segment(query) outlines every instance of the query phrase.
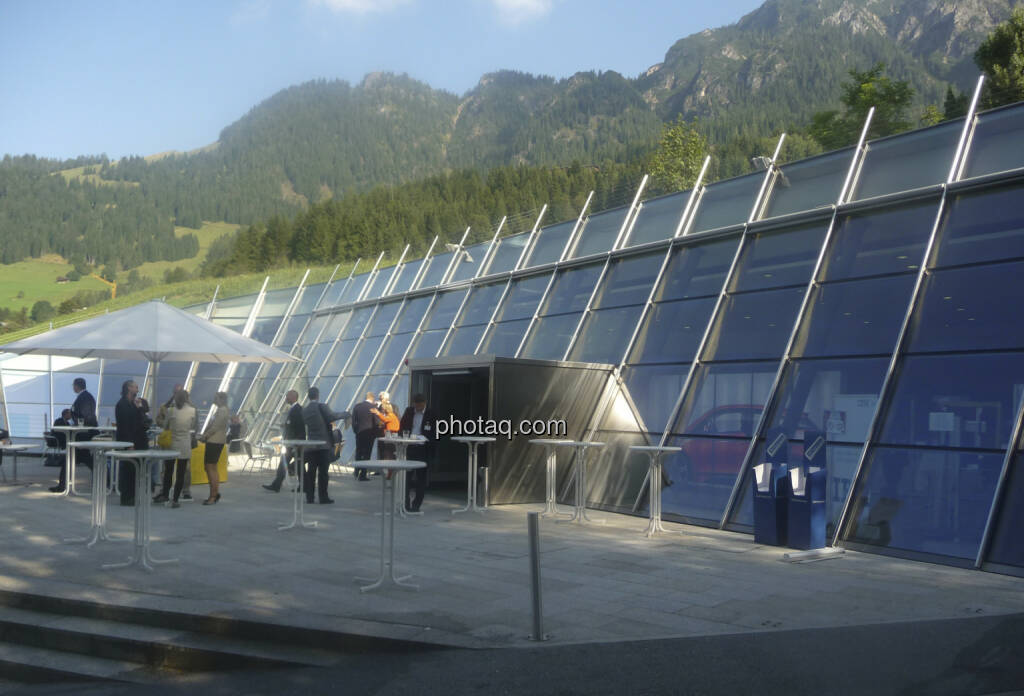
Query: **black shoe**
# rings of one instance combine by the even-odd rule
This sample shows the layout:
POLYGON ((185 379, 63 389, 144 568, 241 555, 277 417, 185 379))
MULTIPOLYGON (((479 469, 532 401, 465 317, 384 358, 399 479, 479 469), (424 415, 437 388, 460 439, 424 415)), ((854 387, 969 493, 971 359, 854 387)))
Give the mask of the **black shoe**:
POLYGON ((63 486, 57 485, 53 486, 48 489, 50 492, 57 493, 62 493, 66 490, 63 486))
POLYGON ((152 503, 165 503, 169 501, 169 496, 161 494, 153 498, 152 503))
POLYGON ((357 480, 362 482, 363 481, 368 481, 369 479, 365 474, 358 477, 357 480))
POLYGON ((323 499, 319 500, 320 504, 334 504, 335 500, 327 498, 329 499, 323 499))
POLYGON ((263 484, 262 486, 265 490, 277 493, 278 492, 280 491, 280 488, 272 485, 267 484, 263 484))

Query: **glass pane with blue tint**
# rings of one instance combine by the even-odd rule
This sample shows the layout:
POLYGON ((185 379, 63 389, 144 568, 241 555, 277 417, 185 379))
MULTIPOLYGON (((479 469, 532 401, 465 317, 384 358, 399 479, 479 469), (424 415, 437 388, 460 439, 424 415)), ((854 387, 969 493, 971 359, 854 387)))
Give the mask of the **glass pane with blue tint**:
POLYGON ((814 288, 793 349, 793 356, 814 356, 888 354, 893 351, 909 303, 915 280, 913 274, 876 279, 825 284, 814 288))
MULTIPOLYGON (((306 286, 303 291, 295 310, 295 314, 306 314, 312 312, 320 301, 324 291, 326 283, 320 283, 312 285, 306 286)), ((337 278, 331 287, 339 284, 337 278)))
POLYGON ((448 356, 459 355, 470 355, 474 354, 476 346, 487 327, 486 323, 477 325, 460 327, 453 330, 441 354, 448 356))
POLYGON ((597 363, 607 363, 617 365, 621 362, 640 315, 640 307, 621 307, 620 308, 599 310, 590 312, 584 322, 569 358, 574 361, 597 363))
POLYGON ((847 148, 820 156, 781 166, 780 171, 775 176, 768 203, 762 218, 770 218, 826 206, 838 203, 839 195, 853 156, 853 148, 847 148))
POLYGON ((345 304, 353 302, 360 296, 370 276, 369 272, 353 276, 346 285, 338 301, 338 304, 345 304))
POLYGON ((672 256, 663 276, 661 285, 656 293, 655 299, 660 301, 718 295, 721 291, 735 255, 741 235, 737 234, 726 239, 713 242, 678 247, 672 252, 672 256))
POLYGON ((975 349, 1024 349, 1024 322, 1012 320, 1007 316, 1007 308, 1021 305, 1024 294, 1021 284, 1024 273, 1024 262, 1016 262, 937 271, 929 275, 925 283, 923 299, 913 317, 910 351, 957 351, 975 349))
POLYGON ((385 334, 390 327, 401 306, 401 301, 396 300, 391 302, 379 304, 371 322, 368 327, 365 333, 366 336, 377 336, 385 334))
POLYGON ((320 341, 332 341, 338 338, 342 333, 346 327, 352 313, 349 311, 343 311, 330 315, 322 315, 314 319, 310 324, 309 328, 302 338, 302 342, 317 340, 320 341), (323 333, 319 333, 322 327, 323 333))
POLYGON ((697 368, 679 415, 672 429, 676 433, 738 437, 750 437, 763 409, 776 375, 778 362, 771 362, 701 365, 697 368))
POLYGON ((829 281, 912 271, 920 267, 938 209, 938 198, 933 198, 919 203, 854 214, 838 218, 831 242, 818 278, 829 281))
POLYGON ((413 282, 423 263, 423 259, 421 258, 403 264, 392 287, 391 294, 396 294, 406 292, 411 288, 413 282))
POLYGON ((569 258, 578 258, 597 253, 610 251, 621 229, 622 225, 629 210, 629 206, 625 206, 591 215, 586 220, 575 248, 569 258))
POLYGON ((948 175, 963 127, 963 118, 944 124, 867 143, 866 152, 851 200, 858 200, 945 182, 948 175))
POLYGON ((1006 108, 987 112, 978 115, 969 150, 966 155, 963 177, 967 178, 1024 167, 1024 108, 1020 104, 1006 108))
POLYGON ((333 347, 333 342, 325 342, 319 344, 311 351, 307 360, 307 366, 310 372, 314 374, 320 371, 321 367, 330 351, 333 347))
POLYGON ((1024 465, 1022 465, 1021 453, 1018 449, 1011 464, 998 507, 994 523, 992 536, 986 561, 1011 566, 1024 567, 1024 541, 1021 537, 1021 531, 1024 527, 1024 465))
POLYGON ((1002 454, 929 450, 915 450, 881 447, 871 451, 851 509, 847 540, 877 546, 974 560, 976 556, 1002 463, 1002 454))
MULTIPOLYGON (((215 377, 219 378, 223 375, 227 365, 223 363, 202 362, 197 365, 195 372, 195 376, 200 377, 215 377)), ((161 373, 165 372, 163 364, 161 364, 161 373)))
POLYGON ((367 292, 363 299, 376 299, 380 297, 395 271, 395 267, 385 267, 378 270, 375 274, 367 292))
POLYGON ((511 271, 515 268, 529 238, 529 233, 523 233, 499 239, 497 249, 493 252, 491 260, 486 270, 485 275, 511 271))
POLYGON ((642 433, 602 430, 595 431, 594 440, 605 443, 604 447, 589 451, 587 455, 588 468, 587 479, 588 490, 587 505, 598 505, 603 509, 632 514, 639 497, 640 503, 634 511, 643 514, 647 509, 647 496, 645 486, 650 461, 645 453, 630 450, 630 446, 646 446, 652 443, 642 433))
MULTIPOLYGON (((6 400, 14 402, 36 402, 49 404, 50 399, 50 373, 46 372, 37 373, 8 370, 4 370, 3 377, 4 393, 6 400)), ((61 392, 54 392, 54 399, 55 405, 66 402, 69 406, 76 396, 70 389, 66 389, 61 392)))
POLYGON ((662 488, 662 508, 663 514, 718 522, 723 514, 749 445, 749 438, 707 437, 670 437, 666 445, 682 448, 680 452, 668 455, 663 459, 664 475, 671 483, 662 488))
POLYGON ((391 378, 391 374, 368 375, 359 391, 368 392, 372 392, 380 397, 381 392, 385 390, 391 378))
POLYGON ((600 288, 596 294, 593 305, 596 308, 607 308, 619 306, 642 304, 647 301, 652 287, 665 257, 665 251, 656 253, 616 259, 610 262, 600 288))
POLYGON ((735 225, 747 221, 754 206, 757 195, 766 176, 764 171, 715 183, 708 186, 698 203, 694 221, 689 230, 689 234, 735 225))
POLYGON ((488 241, 473 245, 465 248, 452 275, 450 282, 455 282, 472 278, 476 276, 483 258, 491 244, 490 239, 488 241))
POLYGON ((631 399, 639 412, 648 431, 660 431, 665 427, 679 396, 689 370, 689 364, 677 364, 675 365, 641 366, 630 366, 624 369, 623 377, 631 399))
POLYGON ((725 360, 777 358, 783 354, 806 290, 801 287, 729 296, 724 303, 715 326, 710 335, 704 353, 703 360, 725 360))
POLYGON ((437 329, 423 332, 419 337, 410 353, 410 358, 425 358, 434 357, 437 353, 447 333, 447 329, 437 329))
POLYGON ((427 329, 447 329, 452 323, 468 291, 463 289, 438 294, 431 309, 430 315, 425 325, 427 329))
POLYGON ((514 357, 520 343, 530 323, 530 319, 521 319, 516 321, 503 322, 493 325, 481 348, 481 353, 493 354, 504 357, 514 357))
POLYGON ((558 272, 548 296, 540 313, 543 315, 579 311, 585 308, 604 265, 603 263, 597 263, 558 272))
MULTIPOLYGON (((212 378, 197 378, 192 380, 192 388, 190 391, 190 400, 200 413, 201 420, 206 412, 211 408, 213 399, 219 388, 221 380, 212 378)), ((161 385, 160 393, 170 394, 173 387, 173 382, 168 382, 164 387, 162 377, 159 381, 161 385)))
POLYGON ((862 359, 795 361, 788 366, 779 386, 772 414, 769 419, 770 428, 781 428, 790 440, 803 441, 806 433, 810 431, 824 432, 828 442, 863 443, 876 408, 879 392, 890 360, 884 358, 862 359))
POLYGON ((644 321, 629 359, 629 363, 647 363, 691 361, 695 355, 716 302, 716 298, 710 297, 698 299, 654 304, 644 321))
POLYGON ((350 376, 366 373, 376 354, 382 343, 383 337, 365 338, 358 348, 351 361, 345 370, 345 375, 350 376))
POLYGON ((686 191, 647 200, 642 202, 628 240, 628 245, 632 246, 667 239, 674 236, 682 218, 690 193, 686 191))
POLYGON ((263 304, 259 312, 259 317, 282 317, 295 296, 296 290, 295 286, 283 289, 269 291, 265 293, 263 304))
POLYGON ((388 338, 386 343, 380 352, 377 360, 371 370, 372 373, 386 373, 391 374, 398 368, 414 336, 414 333, 407 333, 392 336, 388 338))
POLYGON ((446 252, 434 256, 429 259, 429 264, 418 287, 421 288, 427 288, 435 286, 441 283, 452 259, 452 252, 446 252))
POLYGON ((409 377, 406 369, 393 385, 391 390, 392 400, 401 413, 405 408, 412 403, 412 395, 409 394, 409 377))
MULTIPOLYGON (((2 406, 7 415, 7 428, 13 437, 20 438, 40 438, 42 433, 52 425, 48 411, 48 404, 32 403, 20 403, 8 402, 2 406)), ((108 418, 100 411, 100 417, 108 418)))
POLYGON ((732 282, 732 291, 747 291, 807 283, 811 276, 823 242, 828 222, 825 220, 782 232, 765 232, 748 236, 732 282))
POLYGON ((575 313, 538 318, 534 325, 519 357, 552 360, 562 360, 582 313, 575 313))
POLYGON ((985 190, 980 193, 966 193, 952 197, 941 224, 935 266, 945 266, 1024 257, 1024 207, 1020 204, 1024 191, 1024 185, 1012 185, 985 190))
POLYGON ((1006 448, 1024 388, 1024 353, 990 353, 969 355, 907 356, 899 372, 895 392, 887 409, 879 441, 888 444, 901 444, 1001 449, 1006 448))
POLYGON ((432 295, 425 295, 406 300, 405 304, 402 309, 401 314, 393 329, 393 333, 405 333, 411 331, 415 331, 418 327, 430 305, 432 299, 432 295))
POLYGON ((272 344, 275 335, 283 317, 278 316, 260 318, 255 321, 250 337, 255 340, 268 345, 272 344))
POLYGON ((293 315, 288 321, 278 340, 274 346, 289 352, 295 346, 295 342, 303 332, 306 327, 309 320, 309 315, 293 315))
POLYGON ((550 281, 550 273, 521 278, 514 280, 498 312, 495 316, 495 321, 509 321, 531 317, 536 311, 539 303, 550 281))
POLYGON ((538 231, 537 240, 524 267, 530 267, 553 262, 560 260, 562 253, 571 233, 575 226, 575 220, 571 220, 546 227, 538 231))
POLYGON ((247 319, 250 313, 257 296, 256 294, 250 294, 245 296, 228 298, 223 300, 218 300, 213 312, 212 318, 217 319, 221 318, 226 319, 247 319))
POLYGON ((371 305, 362 307, 354 311, 345 327, 342 337, 345 339, 357 338, 361 336, 373 314, 375 307, 371 305))
POLYGON ((210 320, 217 325, 228 329, 237 333, 241 333, 243 331, 247 318, 241 317, 238 318, 229 317, 225 318, 214 318, 210 320))
MULTIPOLYGON (((341 372, 345 364, 350 357, 359 339, 348 339, 339 343, 329 357, 321 371, 324 375, 338 376, 341 372)), ((315 375, 316 371, 310 368, 311 375, 315 375)))
POLYGON ((508 283, 501 282, 473 288, 456 323, 457 326, 485 323, 489 321, 501 296, 508 283))
MULTIPOLYGON (((347 377, 340 380, 328 400, 329 407, 335 411, 348 410, 363 379, 362 377, 347 377)), ((322 390, 322 396, 326 395, 334 384, 328 383, 326 392, 322 390)), ((346 439, 354 439, 349 432, 346 439)))

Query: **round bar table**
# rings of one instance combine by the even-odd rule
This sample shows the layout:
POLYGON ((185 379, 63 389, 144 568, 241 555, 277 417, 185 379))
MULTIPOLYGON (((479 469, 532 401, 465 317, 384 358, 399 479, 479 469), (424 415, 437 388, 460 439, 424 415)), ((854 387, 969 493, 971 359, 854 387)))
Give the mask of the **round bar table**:
MULTIPOLYGON (((37 445, 29 444, 8 444, 0 443, 0 451, 5 452, 9 452, 13 454, 12 461, 12 483, 17 483, 17 458, 19 453, 37 447, 37 445)), ((0 473, 6 483, 6 475, 1 465, 0 468, 0 473)))
POLYGON ((482 443, 495 442, 496 438, 492 437, 470 436, 450 437, 451 440, 466 443, 468 447, 468 470, 467 493, 467 502, 464 508, 452 510, 452 514, 467 512, 471 510, 482 513, 486 511, 486 500, 483 507, 479 506, 477 500, 478 447, 482 443))
POLYGON ((386 476, 386 470, 403 471, 425 468, 426 462, 405 460, 368 460, 360 462, 361 467, 379 472, 382 485, 382 510, 379 577, 375 579, 365 578, 356 578, 356 582, 372 582, 360 588, 362 593, 375 590, 385 585, 389 585, 416 590, 419 586, 406 582, 411 576, 395 577, 393 560, 394 552, 394 497, 395 489, 394 482, 386 476))
POLYGON ((79 434, 88 431, 99 431, 100 427, 96 426, 72 425, 74 426, 53 426, 52 430, 66 433, 67 440, 65 450, 66 457, 65 472, 65 489, 55 494, 64 497, 75 495, 80 495, 75 488, 75 482, 76 460, 72 445, 78 440, 79 434))
MULTIPOLYGON (((394 437, 385 437, 377 438, 376 443, 379 458, 379 444, 382 442, 394 444, 396 452, 396 460, 407 460, 407 446, 424 444, 429 441, 424 436, 394 437)), ((404 509, 407 497, 407 479, 405 470, 396 470, 396 487, 395 496, 398 500, 395 509, 398 515, 405 518, 411 515, 423 515, 422 511, 411 512, 404 509)))
POLYGON ((595 442, 576 441, 564 446, 571 446, 576 450, 575 467, 574 471, 575 477, 575 509, 571 518, 566 521, 579 523, 588 522, 593 522, 586 513, 586 466, 585 458, 586 450, 590 447, 604 447, 605 443, 601 442, 595 442))
POLYGON ((628 447, 630 451, 647 453, 649 461, 649 524, 644 535, 649 538, 653 536, 658 532, 671 533, 662 526, 661 511, 662 472, 663 468, 662 461, 665 454, 680 452, 682 447, 666 446, 642 446, 636 445, 628 447))
POLYGON ((544 510, 540 513, 542 517, 564 515, 571 515, 571 513, 559 512, 557 506, 557 481, 556 472, 557 458, 556 447, 573 445, 574 441, 570 440, 550 439, 530 439, 528 443, 544 446, 546 454, 546 504, 544 510))
POLYGON ((99 440, 69 443, 77 449, 90 449, 94 455, 93 477, 91 497, 91 525, 89 535, 85 537, 64 539, 65 543, 85 543, 87 547, 91 547, 101 540, 107 541, 111 540, 106 531, 107 503, 107 497, 109 490, 107 484, 107 471, 105 451, 123 450, 133 447, 133 443, 121 441, 99 440))
POLYGON ((103 565, 103 569, 112 569, 139 566, 150 572, 154 570, 154 565, 176 563, 179 559, 156 559, 151 556, 149 550, 150 533, 151 493, 151 461, 155 460, 178 459, 180 455, 179 451, 165 450, 125 450, 108 453, 110 457, 116 461, 130 461, 136 466, 135 487, 135 527, 133 556, 126 562, 103 565))
POLYGON ((304 490, 305 480, 305 468, 304 451, 306 447, 326 445, 326 441, 320 440, 281 440, 279 444, 286 447, 293 447, 296 452, 296 468, 297 482, 293 490, 293 519, 290 523, 279 526, 279 531, 295 528, 313 528, 317 526, 317 521, 307 522, 304 518, 305 495, 304 490))

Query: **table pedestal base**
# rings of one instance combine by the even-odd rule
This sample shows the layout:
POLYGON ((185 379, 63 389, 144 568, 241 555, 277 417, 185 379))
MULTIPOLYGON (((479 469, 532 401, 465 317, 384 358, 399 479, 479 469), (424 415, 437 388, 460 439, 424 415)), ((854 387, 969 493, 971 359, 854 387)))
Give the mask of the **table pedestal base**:
POLYGON ((304 487, 304 480, 305 464, 302 447, 297 447, 298 451, 296 459, 296 484, 293 489, 293 517, 292 522, 278 526, 278 531, 282 531, 294 528, 314 528, 318 525, 316 521, 309 522, 305 520, 304 515, 305 496, 304 487))
POLYGON ((141 459, 136 461, 135 521, 134 552, 127 562, 102 565, 103 569, 114 569, 138 566, 152 573, 155 565, 177 563, 178 559, 154 559, 149 551, 151 507, 150 503, 151 487, 151 468, 147 460, 141 459))
POLYGON ((107 470, 105 460, 102 465, 94 464, 93 472, 91 521, 90 534, 86 537, 65 539, 64 543, 83 543, 90 548, 100 541, 114 541, 107 533, 105 525, 107 514, 106 496, 109 490, 104 480, 107 470))
POLYGON ((570 516, 572 513, 562 512, 558 510, 557 497, 557 455, 555 451, 549 448, 546 461, 546 502, 545 507, 540 513, 541 517, 556 516, 570 516))
POLYGON ((469 448, 468 467, 467 474, 468 478, 467 485, 467 501, 465 507, 450 511, 454 514, 472 511, 482 513, 486 512, 486 507, 482 507, 478 504, 477 497, 477 474, 478 470, 477 463, 477 442, 468 442, 469 448))
POLYGON ((413 576, 409 575, 396 577, 394 573, 394 527, 395 489, 394 480, 389 480, 383 470, 380 477, 382 481, 382 504, 383 516, 381 528, 381 549, 379 575, 376 579, 370 578, 355 578, 355 582, 361 583, 366 582, 371 583, 360 588, 360 592, 369 592, 385 586, 393 586, 416 591, 420 588, 416 584, 405 582, 413 576))
POLYGON ((661 495, 662 473, 662 464, 660 455, 652 455, 649 468, 649 523, 645 532, 645 537, 650 538, 659 533, 669 534, 673 533, 663 527, 661 516, 661 495))
POLYGON ((564 522, 604 524, 605 520, 594 520, 589 517, 586 507, 586 471, 584 455, 584 451, 578 447, 576 461, 574 465, 575 508, 570 518, 564 522))

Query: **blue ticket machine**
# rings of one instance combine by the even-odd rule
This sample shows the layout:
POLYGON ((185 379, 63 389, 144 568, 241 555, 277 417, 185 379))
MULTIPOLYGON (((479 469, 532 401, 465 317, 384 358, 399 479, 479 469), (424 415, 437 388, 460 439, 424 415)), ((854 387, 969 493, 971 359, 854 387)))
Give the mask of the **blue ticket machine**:
POLYGON ((817 431, 806 431, 805 436, 802 460, 789 467, 790 496, 788 502, 788 546, 798 549, 812 549, 821 548, 826 545, 826 493, 827 489, 826 444, 824 433, 817 431))
POLYGON ((787 463, 788 455, 788 439, 782 429, 776 428, 768 432, 765 444, 764 460, 754 465, 752 482, 754 529, 755 542, 768 545, 787 545, 787 527, 789 480, 787 463))

